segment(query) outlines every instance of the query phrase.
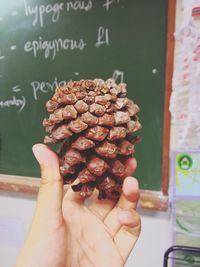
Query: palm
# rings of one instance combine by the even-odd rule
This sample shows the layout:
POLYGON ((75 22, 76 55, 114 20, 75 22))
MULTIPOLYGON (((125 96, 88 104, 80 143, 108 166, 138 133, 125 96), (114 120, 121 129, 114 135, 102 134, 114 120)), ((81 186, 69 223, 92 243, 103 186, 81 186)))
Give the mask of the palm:
MULTIPOLYGON (((134 178, 129 177, 124 180, 122 194, 117 203, 110 200, 99 200, 95 197, 86 207, 82 198, 69 187, 63 199, 63 181, 59 171, 59 161, 56 154, 47 147, 43 145, 36 145, 34 151, 35 155, 41 166, 41 184, 38 196, 37 205, 29 234, 17 262, 17 267, 35 266, 42 267, 88 267, 92 266, 99 267, 119 267, 123 266, 140 233, 140 218, 135 210, 138 198, 138 183, 134 178)), ((126 168, 128 176, 136 169, 136 162, 132 160, 128 162, 126 168)))
POLYGON ((114 241, 111 231, 105 224, 104 221, 94 214, 91 210, 84 206, 80 206, 80 205, 71 201, 65 201, 63 209, 64 211, 64 219, 66 224, 67 230, 67 239, 69 244, 67 246, 69 249, 66 254, 67 254, 67 262, 66 266, 81 266, 85 267, 96 266, 102 266, 106 267, 115 266, 123 266, 124 261, 121 256, 117 246, 114 241))

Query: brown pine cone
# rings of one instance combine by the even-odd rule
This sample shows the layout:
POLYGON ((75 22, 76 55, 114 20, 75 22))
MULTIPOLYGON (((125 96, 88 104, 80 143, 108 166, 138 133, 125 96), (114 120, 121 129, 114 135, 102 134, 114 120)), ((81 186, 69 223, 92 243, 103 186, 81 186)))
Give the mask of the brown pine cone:
POLYGON ((79 180, 78 184, 71 186, 75 192, 80 192, 80 195, 85 198, 90 196, 95 188, 99 191, 99 199, 110 198, 117 198, 120 196, 122 184, 125 177, 125 161, 132 156, 135 150, 134 147, 136 143, 140 142, 140 138, 133 133, 141 129, 141 125, 136 114, 139 112, 139 107, 131 100, 127 98, 126 84, 122 83, 117 85, 113 79, 108 79, 106 82, 101 79, 88 80, 71 81, 65 86, 57 88, 52 98, 46 103, 47 111, 51 113, 48 118, 44 118, 43 125, 48 135, 44 139, 44 143, 62 143, 58 152, 57 152, 60 159, 60 171, 65 183, 73 183, 74 180, 79 180))

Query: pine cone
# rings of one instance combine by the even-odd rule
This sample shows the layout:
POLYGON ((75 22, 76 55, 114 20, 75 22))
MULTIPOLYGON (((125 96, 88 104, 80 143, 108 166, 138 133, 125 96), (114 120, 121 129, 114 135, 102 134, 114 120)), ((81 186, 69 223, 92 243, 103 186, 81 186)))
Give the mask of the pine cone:
POLYGON ((80 192, 80 195, 85 198, 90 196, 95 188, 99 191, 98 199, 109 198, 117 198, 120 196, 122 184, 125 177, 125 161, 133 155, 135 143, 140 142, 140 138, 133 134, 141 128, 137 115, 139 108, 134 102, 127 98, 126 84, 122 83, 117 85, 113 79, 109 79, 106 81, 99 79, 91 80, 71 81, 65 86, 57 88, 51 100, 46 103, 47 111, 51 113, 49 117, 42 122, 48 135, 44 139, 44 143, 62 143, 59 149, 58 154, 60 161, 60 171, 65 183, 73 183, 77 178, 79 183, 71 187, 76 192, 80 192))

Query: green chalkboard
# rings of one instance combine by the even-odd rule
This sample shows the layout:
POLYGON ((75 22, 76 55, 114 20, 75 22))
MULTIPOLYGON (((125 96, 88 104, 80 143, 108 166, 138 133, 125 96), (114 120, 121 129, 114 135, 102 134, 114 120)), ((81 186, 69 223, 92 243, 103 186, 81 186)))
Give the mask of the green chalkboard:
POLYGON ((139 115, 143 128, 140 134, 143 140, 136 148, 136 157, 138 161, 138 167, 136 175, 139 179, 141 188, 159 191, 161 188, 162 176, 163 120, 165 88, 166 43, 167 21, 167 0, 79 0, 75 1, 27 0, 18 0, 12 1, 0 0, 0 173, 23 176, 39 177, 39 170, 31 150, 33 143, 43 142, 44 132, 42 125, 42 119, 46 116, 45 103, 52 95, 56 86, 70 80, 77 80, 89 78, 101 78, 105 79, 113 77, 118 81, 124 81, 127 85, 129 96, 142 108, 139 115))

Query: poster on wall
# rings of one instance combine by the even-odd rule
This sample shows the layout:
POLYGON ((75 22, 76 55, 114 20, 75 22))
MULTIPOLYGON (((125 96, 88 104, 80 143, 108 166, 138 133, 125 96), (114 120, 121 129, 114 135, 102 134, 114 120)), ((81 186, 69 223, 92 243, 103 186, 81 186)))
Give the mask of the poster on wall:
POLYGON ((200 201, 200 152, 195 152, 191 153, 175 153, 174 155, 175 161, 174 159, 175 165, 174 169, 175 171, 174 177, 173 192, 173 198, 177 198, 181 197, 194 199, 195 198, 199 199, 200 201))
POLYGON ((194 200, 186 200, 180 199, 182 200, 176 200, 174 204, 174 210, 173 208, 174 217, 173 221, 174 239, 174 244, 179 245, 191 246, 196 247, 200 247, 200 201, 194 200))
POLYGON ((171 160, 172 172, 172 210, 173 236, 173 244, 177 245, 193 247, 200 247, 200 182, 200 151, 191 152, 187 151, 177 152, 173 152, 171 160))

